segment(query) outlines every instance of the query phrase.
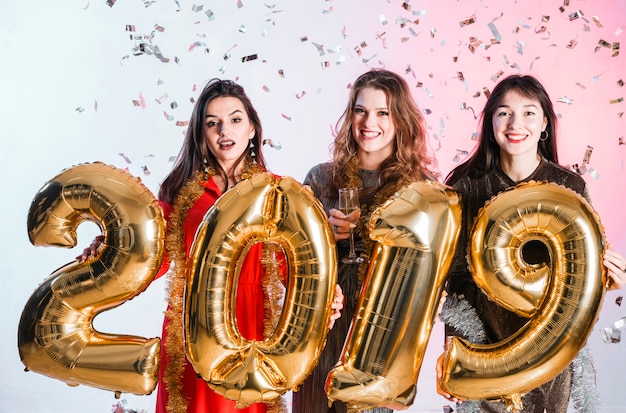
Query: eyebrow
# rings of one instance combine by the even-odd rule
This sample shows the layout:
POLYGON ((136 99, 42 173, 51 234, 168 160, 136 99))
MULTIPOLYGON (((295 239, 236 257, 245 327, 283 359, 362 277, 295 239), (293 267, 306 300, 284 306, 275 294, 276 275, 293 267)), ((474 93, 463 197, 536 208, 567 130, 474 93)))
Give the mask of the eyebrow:
MULTIPOLYGON (((235 109, 235 110, 228 114, 228 116, 231 116, 238 113, 243 114, 243 112, 239 109, 235 109)), ((212 117, 218 117, 215 115, 209 114, 205 114, 205 118, 212 117)))
MULTIPOLYGON (((378 110, 379 111, 383 110, 387 111, 390 109, 387 107, 381 107, 379 108, 374 108, 374 110, 378 110)), ((357 107, 365 109, 365 107, 364 106, 359 104, 355 104, 355 107, 357 107)))
MULTIPOLYGON (((533 108, 538 108, 538 106, 534 104, 527 104, 522 106, 526 108, 535 107, 533 108)), ((501 104, 496 107, 498 108, 510 108, 510 105, 501 104)))

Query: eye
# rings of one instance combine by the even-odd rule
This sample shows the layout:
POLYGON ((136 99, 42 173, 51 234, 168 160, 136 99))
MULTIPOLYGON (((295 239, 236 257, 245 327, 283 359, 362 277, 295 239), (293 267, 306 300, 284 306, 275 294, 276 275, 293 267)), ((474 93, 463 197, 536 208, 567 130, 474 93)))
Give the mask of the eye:
POLYGON ((497 117, 504 117, 509 115, 510 113, 507 111, 498 111, 496 114, 497 117))
POLYGON ((389 116, 389 112, 387 111, 379 111, 378 114, 379 116, 383 116, 385 117, 389 116))
POLYGON ((234 123, 238 123, 242 121, 242 119, 238 117, 237 118, 233 118, 232 121, 234 123))
POLYGON ((219 123, 215 120, 209 120, 207 123, 207 127, 213 127, 217 125, 219 123))
POLYGON ((535 112, 531 111, 526 111, 525 114, 527 116, 531 116, 535 115, 535 112))
POLYGON ((356 107, 355 109, 354 107, 354 113, 358 114, 362 114, 365 113, 364 109, 360 107, 356 107))

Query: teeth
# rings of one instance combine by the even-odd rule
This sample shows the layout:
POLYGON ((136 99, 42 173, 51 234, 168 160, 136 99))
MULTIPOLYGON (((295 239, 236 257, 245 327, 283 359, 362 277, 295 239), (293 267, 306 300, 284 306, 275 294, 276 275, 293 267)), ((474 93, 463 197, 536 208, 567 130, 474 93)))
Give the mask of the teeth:
POLYGON ((372 138, 378 136, 378 133, 376 132, 362 132, 363 136, 370 138, 372 138))

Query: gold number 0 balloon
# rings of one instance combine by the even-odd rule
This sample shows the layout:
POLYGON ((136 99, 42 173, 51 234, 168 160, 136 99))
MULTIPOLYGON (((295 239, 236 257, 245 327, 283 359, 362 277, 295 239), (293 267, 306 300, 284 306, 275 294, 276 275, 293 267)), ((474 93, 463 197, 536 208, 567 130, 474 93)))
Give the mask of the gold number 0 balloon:
POLYGON ((514 406, 520 395, 547 382, 565 369, 584 345, 597 319, 605 291, 604 284, 605 274, 602 259, 605 242, 603 228, 597 215, 585 199, 570 189, 551 183, 528 182, 497 195, 482 208, 475 221, 468 250, 471 271, 477 283, 491 299, 522 316, 533 316, 522 330, 505 341, 488 345, 478 345, 456 338, 451 342, 444 361, 444 373, 441 384, 444 391, 468 399, 503 399, 514 406), (542 264, 528 264, 523 258, 523 248, 527 243, 541 241, 550 253, 551 267, 542 264))
POLYGON ((185 339, 187 356, 197 373, 217 392, 236 402, 238 407, 244 407, 252 403, 274 399, 289 390, 297 388, 312 370, 325 343, 336 280, 335 242, 322 206, 307 189, 291 178, 276 178, 268 173, 262 173, 241 182, 233 189, 223 194, 207 213, 198 229, 190 254, 190 265, 184 309, 185 313, 185 339), (272 336, 262 341, 246 340, 238 332, 234 309, 240 266, 249 248, 260 241, 278 244, 285 252, 288 270, 288 279, 282 316, 272 336))
POLYGON ((395 409, 404 409, 412 404, 415 396, 417 379, 434 322, 446 275, 454 253, 460 228, 461 210, 456 193, 448 187, 434 182, 418 182, 405 187, 373 213, 370 222, 370 237, 376 241, 357 307, 359 311, 354 315, 339 364, 329 372, 326 389, 329 399, 345 401, 349 407, 359 410, 385 406, 395 409))
POLYGON ((141 182, 122 170, 100 163, 79 165, 65 170, 44 185, 35 196, 28 214, 28 229, 30 240, 36 246, 72 247, 76 245, 76 230, 81 221, 92 220, 103 229, 105 240, 99 256, 81 263, 73 262, 58 269, 39 285, 26 304, 19 323, 18 336, 19 355, 27 369, 65 382, 72 385, 81 384, 117 392, 148 394, 156 387, 159 355, 159 338, 147 339, 134 336, 103 334, 93 328, 92 321, 97 314, 122 304, 142 292, 152 280, 160 267, 163 257, 164 222, 161 209, 151 193, 141 182))

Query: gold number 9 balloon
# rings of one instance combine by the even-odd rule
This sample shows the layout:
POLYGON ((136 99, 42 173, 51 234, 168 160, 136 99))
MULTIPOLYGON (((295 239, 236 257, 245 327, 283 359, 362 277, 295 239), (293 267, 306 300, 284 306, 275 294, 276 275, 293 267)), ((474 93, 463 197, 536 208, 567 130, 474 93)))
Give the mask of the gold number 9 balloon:
POLYGON ((190 253, 190 265, 185 298, 185 340, 187 357, 198 374, 217 392, 236 402, 239 408, 256 402, 272 400, 289 390, 297 388, 312 371, 325 344, 336 280, 336 259, 335 242, 324 211, 321 205, 306 188, 291 178, 277 178, 268 173, 261 173, 241 182, 234 188, 222 195, 205 216, 197 231, 190 253), (255 243, 274 243, 284 250, 287 263, 288 278, 283 310, 280 320, 272 335, 262 341, 247 340, 238 332, 234 307, 240 267, 247 252, 255 243))
POLYGON ((497 195, 482 208, 474 222, 468 252, 471 271, 477 283, 489 297, 511 311, 526 317, 532 317, 520 331, 503 342, 486 345, 472 344, 463 339, 453 338, 444 360, 441 386, 445 391, 465 399, 503 399, 515 408, 520 395, 547 382, 567 367, 584 345, 597 319, 604 295, 606 274, 602 262, 605 240, 602 226, 597 215, 585 199, 570 189, 551 183, 528 182, 497 195), (524 247, 533 242, 542 242, 549 253, 551 264, 530 264, 524 260, 524 247))
POLYGON ((374 212, 369 222, 370 238, 376 241, 357 307, 339 363, 328 375, 326 389, 329 399, 345 401, 350 408, 359 410, 385 406, 394 409, 404 409, 412 404, 416 393, 416 383, 437 311, 446 275, 454 253, 460 228, 461 210, 458 197, 452 189, 439 183, 425 181, 412 184, 404 188, 374 212))
POLYGON ((25 305, 19 324, 18 337, 19 354, 27 369, 65 382, 71 385, 83 384, 111 391, 150 394, 156 386, 159 358, 160 338, 147 339, 135 336, 104 334, 95 330, 92 323, 97 314, 120 305, 141 293, 153 279, 162 263, 165 225, 161 209, 151 193, 141 182, 124 171, 102 163, 80 164, 65 170, 44 185, 35 196, 28 214, 28 232, 31 243, 37 246, 74 247, 76 243, 76 229, 81 222, 88 220, 95 222, 103 231, 105 239, 99 255, 84 262, 69 263, 54 272, 38 286, 25 305))

